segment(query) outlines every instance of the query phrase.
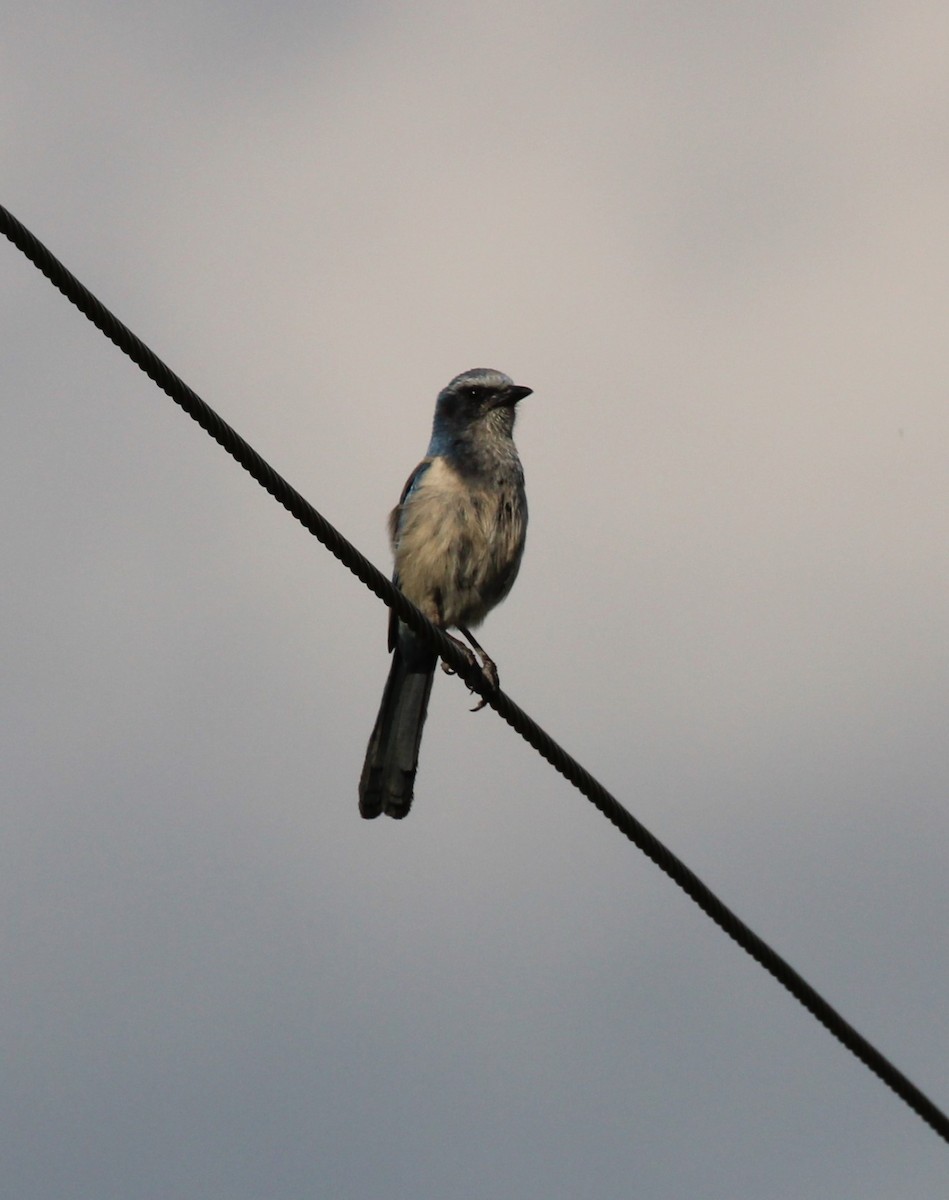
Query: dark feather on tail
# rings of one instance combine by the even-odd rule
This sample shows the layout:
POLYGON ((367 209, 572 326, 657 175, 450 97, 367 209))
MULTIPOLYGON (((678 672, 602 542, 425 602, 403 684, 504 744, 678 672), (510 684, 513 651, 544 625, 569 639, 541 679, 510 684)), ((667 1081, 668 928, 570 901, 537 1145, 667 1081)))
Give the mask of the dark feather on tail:
POLYGON ((432 651, 414 644, 415 638, 407 637, 403 626, 403 636, 397 641, 379 712, 369 742, 359 786, 359 810, 362 817, 372 819, 384 813, 393 818, 405 818, 411 806, 420 745, 437 659, 432 651))

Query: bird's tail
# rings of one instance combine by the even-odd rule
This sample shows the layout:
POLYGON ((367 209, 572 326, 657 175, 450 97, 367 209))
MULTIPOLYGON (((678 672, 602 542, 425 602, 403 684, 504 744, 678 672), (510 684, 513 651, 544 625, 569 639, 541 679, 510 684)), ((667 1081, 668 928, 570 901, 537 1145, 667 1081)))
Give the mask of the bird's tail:
POLYGON ((397 642, 378 715, 369 742, 359 786, 359 810, 362 817, 372 819, 384 813, 393 818, 403 818, 408 814, 413 798, 413 788, 418 762, 419 748, 437 661, 436 655, 427 649, 408 648, 397 642))

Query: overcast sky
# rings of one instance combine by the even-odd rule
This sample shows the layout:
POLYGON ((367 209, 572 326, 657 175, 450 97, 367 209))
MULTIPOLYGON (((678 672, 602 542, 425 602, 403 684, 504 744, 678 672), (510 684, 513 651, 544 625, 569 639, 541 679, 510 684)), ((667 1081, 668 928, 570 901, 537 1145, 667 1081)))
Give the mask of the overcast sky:
MULTIPOLYGON (((516 428, 532 507, 527 553, 514 593, 482 628, 506 689, 925 1092, 949 1107, 949 568, 949 70, 949 10, 943 0, 631 3, 103 3, 8 3, 0 20, 0 200, 366 554, 388 571, 384 518, 427 443, 435 393, 459 370, 490 365, 533 387, 516 428)), ((8 245, 0 244, 4 376, 0 911, 0 1191, 19 1200, 493 1199, 931 1200, 949 1187, 948 1148, 501 722, 438 674, 410 819, 362 822, 355 786, 387 669, 384 609, 8 245)))

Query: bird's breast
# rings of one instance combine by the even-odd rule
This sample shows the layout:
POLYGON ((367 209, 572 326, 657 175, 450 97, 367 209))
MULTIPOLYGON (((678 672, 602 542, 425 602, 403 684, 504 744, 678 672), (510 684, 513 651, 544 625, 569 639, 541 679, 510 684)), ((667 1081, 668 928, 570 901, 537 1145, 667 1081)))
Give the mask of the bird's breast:
POLYGON ((425 612, 437 611, 443 625, 477 625, 491 608, 507 595, 519 568, 526 532, 527 511, 520 468, 509 477, 474 481, 458 473, 445 459, 435 458, 404 502, 398 516, 394 549, 396 570, 402 591, 425 612))

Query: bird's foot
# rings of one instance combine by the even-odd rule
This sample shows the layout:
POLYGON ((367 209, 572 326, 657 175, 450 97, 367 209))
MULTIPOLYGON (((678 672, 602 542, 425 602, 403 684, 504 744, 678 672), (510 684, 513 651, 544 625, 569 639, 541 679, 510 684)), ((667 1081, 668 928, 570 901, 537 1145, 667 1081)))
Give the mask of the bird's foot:
MULTIPOLYGON (((499 690, 499 675, 495 662, 487 656, 482 648, 481 653, 482 660, 480 665, 483 674, 492 690, 495 691, 499 690)), ((479 711, 487 705, 487 698, 481 697, 478 703, 470 711, 475 712, 479 711)))
MULTIPOLYGON (((479 659, 474 652, 456 638, 449 634, 451 639, 463 654, 471 667, 476 667, 481 671, 492 690, 499 690, 499 677, 496 665, 488 656, 480 646, 479 649, 481 658, 479 659)), ((457 673, 446 661, 442 660, 441 665, 443 672, 449 675, 453 675, 457 673)), ((486 706, 487 701, 483 696, 479 702, 471 711, 476 713, 486 706)), ((474 691, 475 689, 469 686, 469 690, 474 691)))

